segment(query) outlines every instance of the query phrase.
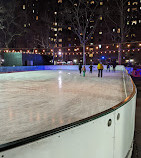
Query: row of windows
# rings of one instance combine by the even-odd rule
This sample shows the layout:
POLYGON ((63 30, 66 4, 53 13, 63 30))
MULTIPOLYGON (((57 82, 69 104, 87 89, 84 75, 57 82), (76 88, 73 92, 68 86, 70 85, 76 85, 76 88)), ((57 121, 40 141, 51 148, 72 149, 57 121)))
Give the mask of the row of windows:
MULTIPOLYGON (((131 21, 131 25, 136 25, 138 23, 137 20, 132 20, 134 21, 131 21)), ((129 25, 130 23, 130 21, 127 21, 127 25, 129 25)), ((141 20, 139 20, 139 23, 141 23, 141 20)))

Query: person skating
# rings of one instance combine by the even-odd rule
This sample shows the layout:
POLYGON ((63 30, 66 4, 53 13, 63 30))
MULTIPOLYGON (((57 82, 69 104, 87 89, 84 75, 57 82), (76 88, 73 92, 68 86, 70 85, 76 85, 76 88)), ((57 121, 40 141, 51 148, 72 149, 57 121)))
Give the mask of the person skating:
POLYGON ((79 70, 81 76, 82 65, 83 64, 79 63, 79 70))
POLYGON ((93 69, 92 63, 89 68, 90 68, 90 73, 92 73, 92 67, 93 69))
POLYGON ((107 66, 107 72, 109 70, 110 73, 110 65, 108 61, 107 66))
POLYGON ((113 62, 113 70, 115 73, 116 63, 116 62, 113 62))
POLYGON ((99 65, 97 67, 98 71, 98 77, 102 76, 100 77, 102 77, 103 73, 103 66, 101 62, 97 64, 99 65))
POLYGON ((85 77, 85 75, 86 69, 84 65, 82 69, 83 73, 83 77, 85 77))

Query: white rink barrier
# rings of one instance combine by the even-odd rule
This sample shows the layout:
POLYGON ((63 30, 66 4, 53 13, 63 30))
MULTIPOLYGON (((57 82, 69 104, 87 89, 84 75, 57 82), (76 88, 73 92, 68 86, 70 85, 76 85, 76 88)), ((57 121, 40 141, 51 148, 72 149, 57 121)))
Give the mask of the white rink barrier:
POLYGON ((27 138, 6 144, 0 146, 0 157, 9 158, 69 158, 131 158, 134 133, 135 114, 136 100, 136 88, 133 82, 126 72, 122 66, 125 83, 125 89, 131 86, 132 88, 131 92, 125 100, 119 104, 103 112, 80 121, 49 131, 27 138))

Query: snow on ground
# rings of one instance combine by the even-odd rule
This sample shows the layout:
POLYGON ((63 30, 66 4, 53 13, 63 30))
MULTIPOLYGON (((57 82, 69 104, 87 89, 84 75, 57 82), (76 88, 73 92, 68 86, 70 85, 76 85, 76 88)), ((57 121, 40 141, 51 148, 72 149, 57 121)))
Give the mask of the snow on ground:
POLYGON ((12 73, 0 74, 0 144, 2 144, 23 138, 46 131, 53 129, 90 116, 101 112, 119 103, 125 99, 125 95, 123 85, 122 74, 123 73, 119 71, 115 73, 113 72, 108 72, 104 71, 104 75, 103 78, 98 78, 96 70, 92 75, 88 71, 85 77, 79 75, 79 72, 75 71, 53 71, 49 70, 47 71, 38 71, 24 72, 12 73))

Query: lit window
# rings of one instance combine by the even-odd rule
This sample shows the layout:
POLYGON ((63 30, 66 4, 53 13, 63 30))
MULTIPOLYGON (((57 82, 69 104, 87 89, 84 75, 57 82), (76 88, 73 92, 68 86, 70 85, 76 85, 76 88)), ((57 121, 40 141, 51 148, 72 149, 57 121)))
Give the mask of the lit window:
POLYGON ((25 10, 25 5, 23 5, 23 10, 25 10))
POLYGON ((102 16, 101 15, 99 19, 102 20, 102 16))
POLYGON ((54 31, 57 31, 57 28, 54 28, 54 31))
POLYGON ((128 8, 127 11, 130 12, 130 8, 128 8))
POLYGON ((59 42, 62 42, 62 39, 59 39, 59 42))
POLYGON ((93 51, 93 48, 88 49, 91 51, 93 51))
POLYGON ((26 27, 26 24, 24 24, 24 27, 26 27))
POLYGON ((37 15, 36 18, 37 22, 39 18, 37 15))
POLYGON ((55 39, 51 38, 51 42, 52 41, 55 39))
POLYGON ((58 3, 62 3, 62 0, 58 0, 58 3))
POLYGON ((89 21, 92 23, 94 23, 94 21, 89 21))
POLYGON ((141 11, 141 6, 140 9, 141 11))
POLYGON ((128 5, 130 5, 130 1, 129 0, 128 5))
POLYGON ((113 32, 115 32, 115 28, 114 27, 113 32))
POLYGON ((99 33, 100 34, 102 34, 101 30, 99 33))
POLYGON ((141 23, 141 20, 139 20, 139 23, 141 23))
POLYGON ((120 33, 120 28, 118 28, 117 33, 120 33))
POLYGON ((90 4, 94 4, 94 1, 91 1, 90 4))
POLYGON ((58 12, 54 12, 55 16, 57 13, 58 12))
POLYGON ((138 23, 137 22, 135 19, 133 22, 132 20, 132 25, 136 24, 135 25, 138 23))
POLYGON ((127 21, 127 25, 129 25, 129 21, 127 21))
POLYGON ((103 2, 100 2, 100 5, 103 5, 103 2))
POLYGON ((77 3, 75 3, 74 6, 77 6, 77 3))
POLYGON ((62 31, 62 28, 58 28, 58 31, 62 31))
POLYGON ((80 33, 80 35, 83 35, 83 33, 80 33))
POLYGON ((93 37, 90 38, 93 39, 93 37))
POLYGON ((28 25, 30 26, 32 24, 29 23, 28 25))
POLYGON ((57 22, 55 22, 54 25, 57 26, 57 22))
POLYGON ((57 37, 57 34, 54 35, 57 37))
POLYGON ((60 47, 62 47, 62 44, 57 45, 60 47))
POLYGON ((135 34, 131 34, 131 37, 136 37, 136 35, 135 34))
POLYGON ((33 12, 34 14, 34 9, 33 12))
POLYGON ((68 27, 68 30, 71 30, 71 27, 68 27))
POLYGON ((132 5, 137 5, 139 3, 137 2, 133 2, 132 5))
POLYGON ((132 8, 132 11, 137 11, 137 8, 132 8))

